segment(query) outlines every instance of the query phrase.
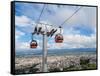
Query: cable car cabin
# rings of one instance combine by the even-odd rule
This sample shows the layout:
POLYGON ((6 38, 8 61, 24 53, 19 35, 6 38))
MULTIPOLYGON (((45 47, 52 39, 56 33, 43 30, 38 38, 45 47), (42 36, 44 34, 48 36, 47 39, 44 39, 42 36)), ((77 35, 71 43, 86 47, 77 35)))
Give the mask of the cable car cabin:
POLYGON ((37 48, 37 42, 34 40, 32 40, 30 44, 30 48, 37 48))
POLYGON ((57 34, 55 37, 55 42, 58 43, 62 43, 63 42, 63 38, 62 34, 57 34))

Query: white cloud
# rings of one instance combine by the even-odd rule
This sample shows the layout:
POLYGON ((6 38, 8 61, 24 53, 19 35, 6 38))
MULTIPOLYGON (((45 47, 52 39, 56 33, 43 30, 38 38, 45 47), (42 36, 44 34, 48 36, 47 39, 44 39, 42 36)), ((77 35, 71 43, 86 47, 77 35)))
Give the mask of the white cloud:
POLYGON ((22 15, 24 16, 15 16, 15 25, 22 27, 29 26, 31 24, 32 20, 26 16, 22 15))
POLYGON ((94 35, 89 36, 79 35, 65 35, 64 38, 64 44, 65 42, 68 46, 69 44, 69 48, 95 48, 96 46, 96 36, 94 35))
POLYGON ((18 39, 19 38, 24 35, 25 35, 25 33, 18 30, 15 30, 15 37, 17 41, 18 39))
MULTIPOLYGON (((80 25, 78 26, 83 25, 85 25, 82 27, 87 26, 93 29, 94 31, 96 27, 96 9, 91 7, 82 7, 74 16, 70 18, 71 19, 67 21, 64 25, 64 26, 68 28, 72 28, 73 26, 80 25)), ((58 26, 74 13, 76 9, 75 10, 76 6, 75 5, 75 8, 71 9, 70 9, 66 7, 59 10, 61 11, 57 10, 55 13, 55 15, 52 15, 48 16, 48 17, 50 21, 58 26)), ((81 8, 79 6, 76 8, 81 8)))
POLYGON ((21 49, 25 50, 29 49, 29 43, 27 42, 16 42, 16 46, 15 44, 16 48, 16 50, 21 50, 21 49))

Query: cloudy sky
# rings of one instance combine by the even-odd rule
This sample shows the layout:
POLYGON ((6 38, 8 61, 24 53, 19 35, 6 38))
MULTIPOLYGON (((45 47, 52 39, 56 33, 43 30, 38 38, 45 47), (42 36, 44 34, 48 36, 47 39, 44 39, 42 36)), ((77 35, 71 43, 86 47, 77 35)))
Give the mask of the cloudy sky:
MULTIPOLYGON (((40 22, 45 23, 47 23, 54 26, 59 27, 59 25, 72 15, 77 9, 82 8, 72 17, 63 25, 60 25, 63 27, 63 31, 62 33, 64 37, 64 42, 59 44, 57 43, 55 43, 54 36, 55 38, 55 34, 53 37, 49 37, 47 38, 48 42, 47 47, 49 49, 58 49, 79 48, 96 48, 96 7, 77 6, 60 5, 56 5, 46 4, 42 15, 40 19, 40 22)), ((31 39, 31 32, 34 31, 34 28, 36 24, 36 22, 44 5, 44 4, 25 3, 24 3, 15 2, 15 34, 16 46, 16 50, 26 50, 30 49, 31 50, 29 47, 31 39)), ((34 39, 37 40, 38 44, 38 47, 34 50, 38 49, 42 49, 42 35, 34 35, 34 39)), ((50 28, 49 26, 48 30, 50 28)))

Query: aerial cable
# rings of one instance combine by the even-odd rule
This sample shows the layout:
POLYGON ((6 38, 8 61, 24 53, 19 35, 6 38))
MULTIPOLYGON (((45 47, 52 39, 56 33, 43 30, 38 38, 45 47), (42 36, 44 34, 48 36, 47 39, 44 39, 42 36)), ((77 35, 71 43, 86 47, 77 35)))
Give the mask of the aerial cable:
MULTIPOLYGON (((36 23, 35 29, 37 29, 38 25, 39 22, 43 12, 46 5, 47 4, 44 4, 41 11, 36 23)), ((37 31, 34 30, 34 35, 37 31)), ((39 32, 41 29, 42 28, 39 28, 39 32)), ((39 34, 39 33, 40 32, 36 33, 39 34)))
POLYGON ((69 17, 62 23, 59 25, 62 26, 71 18, 83 7, 78 8, 70 17, 69 17))
POLYGON ((43 12, 46 5, 47 4, 44 4, 40 14, 38 19, 37 20, 37 25, 39 22, 43 12))

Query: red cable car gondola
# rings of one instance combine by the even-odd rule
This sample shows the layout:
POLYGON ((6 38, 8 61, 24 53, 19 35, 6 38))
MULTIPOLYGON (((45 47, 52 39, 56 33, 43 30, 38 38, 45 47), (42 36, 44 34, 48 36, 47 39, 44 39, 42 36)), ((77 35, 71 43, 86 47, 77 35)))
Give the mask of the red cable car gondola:
POLYGON ((37 44, 36 40, 32 40, 30 44, 30 48, 37 48, 37 44))
POLYGON ((63 38, 62 33, 61 35, 60 33, 56 35, 55 38, 55 42, 58 43, 62 43, 63 42, 63 38))
POLYGON ((36 40, 33 40, 33 32, 32 35, 32 41, 30 43, 30 48, 37 48, 38 45, 36 40))
POLYGON ((61 33, 61 26, 59 27, 60 29, 60 33, 56 34, 55 38, 55 42, 58 43, 62 43, 63 41, 63 35, 61 33))

